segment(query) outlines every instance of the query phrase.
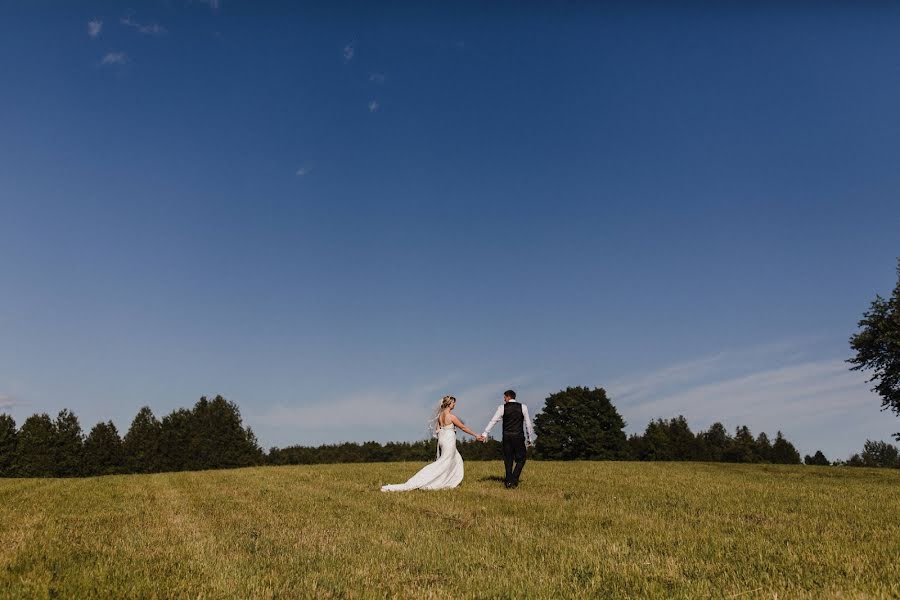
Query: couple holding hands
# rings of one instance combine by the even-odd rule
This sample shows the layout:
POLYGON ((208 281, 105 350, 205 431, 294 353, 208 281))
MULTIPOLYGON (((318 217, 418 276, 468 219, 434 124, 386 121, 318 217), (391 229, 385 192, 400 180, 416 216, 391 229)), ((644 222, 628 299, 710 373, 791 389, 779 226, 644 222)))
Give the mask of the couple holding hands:
POLYGON ((464 474, 463 460, 456 447, 456 428, 484 442, 492 428, 501 420, 503 433, 502 444, 505 469, 504 485, 509 489, 516 488, 526 460, 526 448, 534 445, 535 435, 527 407, 517 401, 515 391, 507 390, 504 394, 502 403, 498 408, 482 434, 478 435, 467 427, 453 412, 458 402, 453 396, 444 396, 434 416, 435 435, 438 439, 438 455, 436 461, 425 466, 405 483, 381 486, 381 491, 407 491, 415 489, 437 490, 457 487, 462 481, 464 474))

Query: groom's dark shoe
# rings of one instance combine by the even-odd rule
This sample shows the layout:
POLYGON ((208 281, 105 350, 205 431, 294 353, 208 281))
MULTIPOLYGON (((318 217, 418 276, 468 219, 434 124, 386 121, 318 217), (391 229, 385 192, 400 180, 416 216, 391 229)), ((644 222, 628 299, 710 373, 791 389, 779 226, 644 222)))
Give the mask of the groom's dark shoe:
POLYGON ((511 482, 507 481, 504 481, 504 487, 507 489, 511 489, 512 487, 512 486, 511 482))
POLYGON ((511 489, 516 489, 518 486, 518 482, 510 482, 507 487, 511 489))

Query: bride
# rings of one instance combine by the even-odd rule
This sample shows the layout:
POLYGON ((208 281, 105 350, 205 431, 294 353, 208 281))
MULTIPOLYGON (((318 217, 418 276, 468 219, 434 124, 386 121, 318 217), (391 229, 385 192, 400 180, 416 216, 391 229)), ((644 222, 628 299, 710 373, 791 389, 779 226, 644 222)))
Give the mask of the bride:
POLYGON ((380 491, 407 491, 417 489, 433 490, 454 488, 460 484, 463 478, 464 472, 463 460, 456 447, 456 427, 468 434, 477 437, 476 433, 467 428, 452 412, 456 405, 456 399, 452 396, 444 396, 436 412, 434 433, 438 440, 438 456, 435 462, 428 464, 406 482, 402 484, 383 485, 380 491))

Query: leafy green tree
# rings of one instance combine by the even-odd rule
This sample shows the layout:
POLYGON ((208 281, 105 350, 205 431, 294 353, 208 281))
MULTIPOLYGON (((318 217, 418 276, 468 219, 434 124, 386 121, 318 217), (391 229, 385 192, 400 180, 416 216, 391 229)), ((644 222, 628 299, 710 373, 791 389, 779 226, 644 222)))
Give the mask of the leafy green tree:
POLYGON ((15 469, 18 475, 26 477, 49 477, 54 475, 56 454, 55 449, 56 432, 54 423, 47 414, 43 413, 30 416, 26 419, 18 433, 17 440, 16 463, 15 469))
POLYGON ((611 402, 603 388, 571 387, 547 397, 542 412, 535 417, 535 430, 537 437, 537 456, 554 460, 589 459, 596 460, 621 459, 627 456, 626 445, 625 422, 611 402))
POLYGON ((821 450, 817 450, 813 456, 807 455, 804 458, 804 464, 808 465, 819 466, 829 466, 830 463, 821 450))
POLYGON ((702 439, 704 454, 702 459, 716 462, 725 460, 725 455, 732 444, 732 440, 725 427, 719 421, 712 424, 708 430, 699 434, 702 439))
POLYGON ((93 427, 84 442, 85 468, 86 474, 95 475, 102 475, 115 474, 124 472, 124 457, 121 438, 116 427, 112 421, 98 423, 93 427))
POLYGON ((59 412, 55 424, 55 476, 62 477, 74 477, 83 475, 83 436, 81 427, 77 416, 66 408, 59 412))
POLYGON ((17 430, 15 420, 10 415, 4 414, 0 414, 0 477, 9 477, 15 475, 15 464, 17 441, 17 430))
POLYGON ((773 445, 772 462, 776 464, 800 464, 800 454, 793 445, 789 441, 785 439, 781 431, 778 431, 773 445))
POLYGON ((894 445, 881 441, 877 441, 867 440, 864 445, 864 449, 861 456, 863 466, 873 467, 900 468, 900 454, 894 445))
POLYGON ((149 407, 145 406, 139 410, 123 440, 123 449, 127 471, 133 473, 147 473, 160 471, 162 466, 162 458, 160 454, 160 447, 162 431, 162 426, 149 407))
MULTIPOLYGON (((858 324, 861 330, 850 338, 851 349, 857 354, 847 361, 853 364, 852 370, 871 371, 870 381, 876 384, 873 390, 881 396, 883 410, 890 410, 900 417, 900 260, 898 260, 898 281, 890 298, 885 300, 878 294, 858 324)), ((900 431, 893 436, 900 441, 900 431)))

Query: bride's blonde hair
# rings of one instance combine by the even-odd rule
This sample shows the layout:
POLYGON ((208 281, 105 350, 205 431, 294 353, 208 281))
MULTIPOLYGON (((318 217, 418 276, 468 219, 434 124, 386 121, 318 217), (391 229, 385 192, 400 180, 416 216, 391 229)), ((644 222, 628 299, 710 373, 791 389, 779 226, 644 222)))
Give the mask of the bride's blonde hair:
POLYGON ((428 422, 428 430, 433 433, 436 431, 440 416, 443 411, 456 401, 455 396, 447 395, 441 399, 441 401, 434 411, 432 416, 428 422))

